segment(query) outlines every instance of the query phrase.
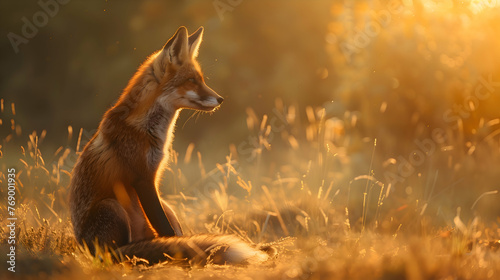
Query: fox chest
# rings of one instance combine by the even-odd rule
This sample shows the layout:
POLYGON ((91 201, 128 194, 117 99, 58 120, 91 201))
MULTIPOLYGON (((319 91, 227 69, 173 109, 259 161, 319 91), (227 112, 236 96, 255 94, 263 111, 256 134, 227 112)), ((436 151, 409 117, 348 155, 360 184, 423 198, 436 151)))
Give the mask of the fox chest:
POLYGON ((151 148, 147 153, 146 158, 148 166, 151 170, 158 170, 164 161, 168 160, 168 154, 163 151, 163 150, 155 148, 151 148))

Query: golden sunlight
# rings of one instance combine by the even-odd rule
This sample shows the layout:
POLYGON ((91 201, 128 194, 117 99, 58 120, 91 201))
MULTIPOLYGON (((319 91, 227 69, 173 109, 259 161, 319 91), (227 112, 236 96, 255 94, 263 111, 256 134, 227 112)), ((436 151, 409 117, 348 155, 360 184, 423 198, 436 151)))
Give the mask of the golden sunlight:
POLYGON ((407 5, 421 5, 425 9, 430 12, 436 11, 445 12, 455 11, 462 12, 470 12, 476 14, 486 9, 492 8, 498 6, 498 0, 472 0, 466 1, 452 0, 446 1, 424 0, 420 1, 410 0, 402 0, 407 5))

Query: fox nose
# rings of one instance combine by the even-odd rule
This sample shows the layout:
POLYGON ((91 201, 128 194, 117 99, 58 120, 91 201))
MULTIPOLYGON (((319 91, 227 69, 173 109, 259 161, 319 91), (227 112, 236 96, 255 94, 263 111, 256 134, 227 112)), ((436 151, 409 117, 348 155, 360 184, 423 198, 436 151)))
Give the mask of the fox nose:
POLYGON ((217 100, 219 104, 223 104, 221 103, 225 100, 224 99, 223 97, 218 97, 217 100))

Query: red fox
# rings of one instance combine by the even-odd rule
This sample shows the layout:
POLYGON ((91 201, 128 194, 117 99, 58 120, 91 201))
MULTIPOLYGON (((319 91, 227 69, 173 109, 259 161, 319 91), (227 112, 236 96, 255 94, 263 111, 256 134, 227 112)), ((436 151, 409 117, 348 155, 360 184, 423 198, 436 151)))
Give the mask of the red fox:
POLYGON ((170 257, 204 263, 210 258, 212 262, 221 264, 229 263, 261 262, 267 259, 268 255, 234 236, 228 235, 199 235, 184 237, 181 225, 176 215, 166 202, 161 199, 158 192, 158 185, 168 161, 176 120, 181 109, 190 109, 206 111, 213 111, 223 102, 223 98, 206 85, 199 65, 196 60, 203 33, 203 26, 189 36, 185 27, 180 27, 161 49, 148 58, 129 82, 116 104, 105 113, 97 132, 84 148, 74 168, 70 188, 70 198, 71 216, 76 238, 81 244, 86 244, 91 252, 95 252, 94 241, 101 246, 107 245, 117 249, 119 253, 129 257, 135 256, 153 262, 165 261, 170 257))

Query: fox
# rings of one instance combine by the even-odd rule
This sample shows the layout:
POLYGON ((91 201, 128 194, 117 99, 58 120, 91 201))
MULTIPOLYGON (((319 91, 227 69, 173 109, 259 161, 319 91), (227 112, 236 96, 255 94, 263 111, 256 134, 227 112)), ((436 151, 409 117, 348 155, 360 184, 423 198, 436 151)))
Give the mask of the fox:
POLYGON ((180 222, 175 212, 159 194, 159 184, 163 173, 168 164, 176 121, 182 108, 210 112, 214 112, 225 100, 206 84, 197 58, 204 31, 202 26, 189 35, 186 27, 181 26, 162 48, 147 58, 130 80, 115 105, 105 112, 96 132, 83 149, 73 169, 70 184, 70 210, 74 233, 78 242, 94 254, 97 246, 114 248, 119 255, 129 259, 135 257, 154 263, 175 259, 192 263, 239 264, 263 262, 269 258, 265 248, 258 248, 233 235, 217 235, 201 234, 185 237, 180 222))

